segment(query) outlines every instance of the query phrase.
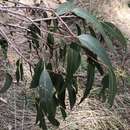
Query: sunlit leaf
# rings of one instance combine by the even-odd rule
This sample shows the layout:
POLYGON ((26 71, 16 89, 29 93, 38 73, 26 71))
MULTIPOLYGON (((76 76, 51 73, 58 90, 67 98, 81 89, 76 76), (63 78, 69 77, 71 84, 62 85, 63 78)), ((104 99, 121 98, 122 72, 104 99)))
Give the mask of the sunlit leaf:
POLYGON ((111 62, 110 61, 104 48, 101 47, 103 46, 101 46, 99 41, 95 38, 92 36, 87 34, 83 34, 83 35, 78 36, 80 43, 81 41, 81 46, 83 46, 85 48, 89 49, 101 59, 103 63, 107 66, 109 66, 109 68, 112 68, 111 62))
POLYGON ((102 34, 109 48, 114 51, 113 48, 112 42, 111 41, 105 32, 103 27, 101 23, 99 21, 95 16, 90 14, 90 13, 85 11, 85 10, 78 8, 76 8, 72 10, 73 13, 79 17, 84 19, 85 21, 86 19, 86 22, 93 24, 93 25, 97 30, 99 32, 102 34))
POLYGON ((58 15, 62 15, 66 13, 68 13, 75 7, 73 1, 67 1, 69 2, 65 2, 58 7, 56 11, 58 14, 58 15))

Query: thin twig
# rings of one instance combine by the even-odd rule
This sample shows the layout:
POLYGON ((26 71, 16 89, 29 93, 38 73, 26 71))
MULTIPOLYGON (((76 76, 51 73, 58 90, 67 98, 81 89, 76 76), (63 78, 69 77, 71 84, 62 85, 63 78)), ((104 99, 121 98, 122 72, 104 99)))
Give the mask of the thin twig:
POLYGON ((32 66, 33 67, 32 63, 29 61, 27 61, 29 60, 25 58, 22 54, 15 46, 5 33, 2 28, 0 28, 0 32, 4 39, 5 38, 6 39, 11 48, 13 48, 18 55, 22 57, 25 61, 26 62, 32 66))

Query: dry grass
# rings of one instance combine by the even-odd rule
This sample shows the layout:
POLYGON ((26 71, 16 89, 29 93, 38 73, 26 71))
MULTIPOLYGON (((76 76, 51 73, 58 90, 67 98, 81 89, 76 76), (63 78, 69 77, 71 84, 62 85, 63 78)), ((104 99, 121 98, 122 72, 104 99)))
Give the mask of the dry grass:
MULTIPOLYGON (((61 122, 61 124, 59 128, 53 128, 50 125, 50 129, 61 130, 130 130, 128 125, 130 125, 130 100, 129 96, 130 97, 129 93, 124 92, 126 93, 119 93, 116 97, 115 103, 112 109, 108 109, 105 105, 98 100, 94 98, 89 98, 84 101, 81 105, 77 106, 76 105, 72 111, 67 110, 68 116, 64 122, 61 117, 61 114, 58 113, 58 118, 61 122)), ((7 102, 4 102, 0 100, 0 130, 38 130, 38 128, 35 128, 35 118, 36 114, 32 107, 33 107, 33 101, 34 100, 29 97, 28 96, 29 101, 27 105, 25 105, 25 93, 22 92, 25 92, 31 94, 30 90, 28 88, 29 85, 24 83, 19 85, 15 83, 14 83, 7 93, 0 96, 7 102)), ((80 2, 80 6, 84 5, 83 1, 81 4, 80 2)), ((29 78, 27 72, 26 74, 27 78, 29 78)), ((24 70, 28 70, 27 66, 24 70)), ((85 6, 91 7, 90 6, 86 4, 85 6)), ((17 56, 16 56, 12 62, 14 62, 14 61, 17 56)), ((9 58, 11 59, 14 53, 13 53, 11 57, 9 58)), ((93 6, 92 11, 94 7, 93 6)))

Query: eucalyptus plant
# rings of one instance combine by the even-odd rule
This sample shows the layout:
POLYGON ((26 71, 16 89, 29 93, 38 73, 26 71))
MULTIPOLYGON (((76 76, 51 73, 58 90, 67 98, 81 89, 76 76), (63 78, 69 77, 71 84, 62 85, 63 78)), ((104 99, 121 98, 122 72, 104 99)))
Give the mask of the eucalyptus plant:
MULTIPOLYGON (((86 79, 85 90, 81 99, 79 103, 82 103, 88 96, 92 90, 95 77, 96 73, 99 72, 102 79, 101 84, 102 88, 99 94, 111 107, 113 104, 114 100, 117 90, 117 82, 113 66, 109 57, 107 53, 106 48, 108 48, 111 52, 116 54, 116 50, 114 49, 113 40, 114 39, 118 40, 124 50, 127 48, 126 40, 119 29, 113 24, 105 21, 103 21, 97 18, 89 12, 75 6, 74 1, 67 1, 59 6, 56 10, 48 9, 41 12, 46 20, 46 25, 48 30, 45 32, 47 33, 46 44, 41 46, 49 51, 49 57, 43 56, 43 57, 38 54, 41 48, 40 47, 39 38, 42 34, 40 29, 39 22, 33 22, 26 28, 29 43, 30 53, 32 48, 36 51, 39 58, 36 64, 33 65, 27 61, 23 56, 22 59, 26 61, 33 70, 33 74, 32 79, 30 85, 30 89, 34 89, 39 93, 35 98, 35 104, 37 112, 36 118, 36 122, 42 130, 47 130, 46 122, 45 121, 46 117, 53 125, 58 126, 60 125, 59 121, 56 118, 56 112, 57 108, 60 108, 64 120, 66 116, 65 108, 66 110, 66 102, 65 100, 67 95, 70 105, 70 107, 72 110, 76 102, 76 96, 78 91, 78 87, 77 80, 79 69, 81 65, 81 60, 83 55, 86 55, 87 72, 85 78, 86 79), (71 20, 76 31, 72 31, 67 22, 66 18, 71 15, 72 16, 71 20), (84 26, 77 23, 73 20, 78 20, 83 22, 84 26), (57 39, 55 35, 57 32, 61 36, 57 39), (51 16, 46 12, 49 10, 52 14, 51 16), (45 60, 49 58, 49 59, 53 59, 55 61, 45 60), (61 28, 62 26, 64 30, 64 34, 61 28), (51 19, 52 15, 55 18, 51 19), (99 39, 98 34, 101 34, 99 39), (66 40, 67 37, 70 40, 66 40), (58 40, 58 45, 56 44, 58 40), (104 43, 106 45, 104 48, 104 43), (56 63, 56 65, 53 64, 56 63), (68 92, 68 94, 65 93, 68 92)), ((16 66, 16 78, 17 82, 23 81, 24 71, 23 67, 24 65, 21 59, 18 59, 16 66)), ((8 46, 11 44, 5 36, 1 33, 2 37, 0 41, 0 45, 7 58, 8 46)), ((13 80, 13 77, 7 72, 5 83, 3 87, 0 91, 0 93, 6 92, 10 87, 13 80)), ((32 10, 42 10, 38 7, 32 10)))

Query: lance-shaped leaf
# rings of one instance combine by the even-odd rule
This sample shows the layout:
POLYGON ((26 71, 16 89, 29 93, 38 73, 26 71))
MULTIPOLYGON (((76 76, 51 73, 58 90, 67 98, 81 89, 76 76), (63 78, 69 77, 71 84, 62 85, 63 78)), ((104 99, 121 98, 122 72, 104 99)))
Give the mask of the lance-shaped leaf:
POLYGON ((121 31, 113 24, 109 22, 102 22, 103 27, 105 31, 110 37, 110 38, 114 38, 118 40, 125 49, 127 48, 127 43, 126 39, 123 35, 121 31))
POLYGON ((24 75, 23 70, 23 65, 20 59, 18 59, 16 63, 17 68, 16 69, 16 74, 15 72, 17 83, 19 83, 20 79, 22 82, 23 78, 23 73, 24 75))
POLYGON ((58 100, 60 105, 64 108, 66 108, 65 101, 65 95, 66 87, 65 89, 64 84, 65 84, 63 76, 61 74, 57 74, 53 72, 51 72, 49 73, 54 86, 55 86, 56 91, 58 100))
POLYGON ((64 118, 64 121, 67 116, 67 114, 64 108, 60 107, 60 109, 62 114, 63 120, 64 118))
POLYGON ((68 50, 67 57, 67 77, 70 77, 71 78, 75 72, 76 72, 80 65, 81 61, 80 48, 76 43, 72 43, 69 48, 68 50))
POLYGON ((101 47, 103 46, 101 46, 99 41, 95 38, 92 36, 87 34, 83 34, 83 35, 78 36, 80 43, 81 41, 81 46, 85 48, 89 49, 100 58, 105 65, 112 69, 112 66, 107 54, 104 48, 101 47))
POLYGON ((65 86, 68 90, 69 98, 70 105, 71 109, 72 109, 76 101, 76 90, 74 85, 73 84, 73 76, 79 67, 81 62, 80 49, 80 48, 76 43, 72 43, 69 48, 67 52, 67 70, 66 70, 67 72, 65 86))
POLYGON ((44 113, 45 113, 49 121, 54 125, 59 126, 59 122, 55 119, 56 107, 57 106, 55 101, 54 98, 54 89, 52 81, 49 74, 46 69, 44 65, 44 68, 40 76, 39 85, 39 89, 40 103, 42 104, 44 113))
POLYGON ((114 99, 116 95, 117 91, 117 85, 115 73, 110 69, 109 70, 109 74, 108 72, 109 76, 109 82, 108 95, 108 102, 110 105, 111 108, 114 102, 114 99))
POLYGON ((56 11, 58 14, 58 15, 62 15, 66 13, 69 13, 73 8, 74 10, 75 6, 73 2, 74 1, 67 1, 69 2, 65 2, 58 7, 56 11))
POLYGON ((49 33, 48 32, 47 41, 48 45, 50 46, 54 45, 54 39, 53 34, 49 33))
MULTIPOLYGON (((27 35, 28 33, 31 37, 31 40, 33 44, 32 44, 35 49, 36 49, 40 47, 39 42, 39 36, 41 36, 41 31, 39 27, 34 24, 32 24, 27 28, 31 31, 27 31, 27 35)), ((29 38, 29 40, 30 40, 30 39, 29 38)))
POLYGON ((35 104, 36 106, 37 115, 36 116, 36 124, 39 124, 39 127, 43 129, 43 130, 47 130, 46 124, 43 111, 42 112, 42 107, 40 103, 39 98, 36 98, 35 104))
POLYGON ((80 103, 87 97, 91 90, 93 85, 95 74, 95 64, 90 58, 89 64, 88 62, 87 73, 87 82, 85 86, 86 86, 86 87, 83 97, 81 99, 80 103))
POLYGON ((6 59, 7 57, 8 46, 8 42, 3 38, 1 38, 0 41, 0 46, 2 49, 3 53, 6 59))
POLYGON ((67 85, 68 92, 69 96, 70 108, 72 109, 74 106, 76 102, 76 89, 74 88, 72 80, 71 79, 66 82, 68 82, 67 85))
POLYGON ((109 48, 114 51, 113 48, 112 42, 111 41, 105 32, 103 27, 101 23, 99 21, 95 16, 90 14, 90 13, 85 11, 85 10, 78 8, 76 8, 72 10, 73 13, 79 17, 84 19, 85 20, 87 21, 85 22, 91 23, 97 30, 97 31, 101 33, 105 40, 109 48))
POLYGON ((7 91, 10 87, 12 83, 12 79, 13 80, 11 75, 8 73, 7 72, 5 82, 3 87, 0 89, 0 93, 3 93, 7 91))
MULTIPOLYGON (((90 58, 95 64, 95 66, 102 76, 104 73, 102 66, 97 62, 98 58, 97 60, 97 55, 96 55, 89 50, 86 51, 88 52, 89 51, 88 55, 90 55, 88 56, 92 58, 90 58)), ((97 38, 96 34, 94 30, 91 26, 89 26, 89 30, 92 36, 96 38, 97 38)))
POLYGON ((102 82, 102 88, 99 94, 99 98, 102 98, 103 102, 105 102, 107 97, 106 96, 106 91, 109 87, 109 74, 106 74, 103 78, 101 84, 102 82))
POLYGON ((76 23, 77 33, 79 35, 81 35, 82 31, 79 25, 77 24, 76 23))
POLYGON ((39 82, 40 76, 44 66, 44 63, 42 59, 40 59, 38 63, 37 62, 36 66, 34 70, 34 74, 32 79, 30 88, 36 88, 39 84, 39 82))

